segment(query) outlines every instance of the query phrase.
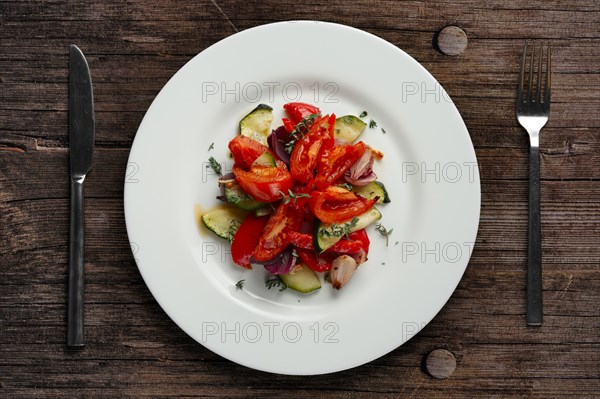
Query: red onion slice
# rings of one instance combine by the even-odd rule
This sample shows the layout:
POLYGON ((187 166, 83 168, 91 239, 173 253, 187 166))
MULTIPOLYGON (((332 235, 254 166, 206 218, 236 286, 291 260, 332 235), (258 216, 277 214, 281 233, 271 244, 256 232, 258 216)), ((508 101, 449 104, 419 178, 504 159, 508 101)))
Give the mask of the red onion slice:
POLYGON ((290 273, 296 264, 297 257, 293 255, 293 250, 291 246, 281 254, 275 258, 263 264, 265 268, 269 273, 276 274, 286 274, 290 273))
POLYGON ((289 167, 290 159, 290 155, 285 150, 285 145, 289 140, 289 134, 284 126, 280 126, 280 127, 272 131, 272 133, 268 136, 267 140, 270 148, 279 158, 281 160, 289 167))
POLYGON ((377 179, 377 175, 373 172, 372 167, 374 162, 374 158, 371 150, 367 149, 363 155, 344 173, 344 179, 349 183, 353 185, 360 186, 364 186, 377 179))

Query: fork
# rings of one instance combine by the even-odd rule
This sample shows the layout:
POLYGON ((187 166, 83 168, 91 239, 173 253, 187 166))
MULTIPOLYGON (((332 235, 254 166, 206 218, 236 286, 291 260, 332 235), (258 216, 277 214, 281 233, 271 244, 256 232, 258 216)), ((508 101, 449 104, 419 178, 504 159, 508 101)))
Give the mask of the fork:
POLYGON ((532 44, 529 71, 526 78, 528 54, 526 42, 523 52, 517 96, 516 113, 519 124, 528 132, 530 140, 529 167, 529 198, 528 231, 527 287, 526 321, 528 326, 541 326, 543 317, 542 283, 541 244, 540 189, 540 175, 539 142, 540 131, 546 124, 549 118, 550 112, 551 73, 550 46, 548 45, 546 51, 545 83, 542 91, 542 83, 544 51, 544 45, 540 46, 535 74, 536 78, 534 89, 534 65, 536 49, 532 44))

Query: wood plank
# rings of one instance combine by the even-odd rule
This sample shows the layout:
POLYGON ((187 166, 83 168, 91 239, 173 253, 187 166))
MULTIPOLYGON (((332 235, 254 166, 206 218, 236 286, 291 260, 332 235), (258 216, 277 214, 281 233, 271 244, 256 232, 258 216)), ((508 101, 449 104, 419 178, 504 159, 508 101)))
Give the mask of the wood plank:
POLYGON ((600 125, 600 6, 597 1, 536 0, 526 3, 514 1, 443 0, 434 2, 410 1, 302 2, 219 0, 153 2, 141 0, 95 2, 56 0, 0 0, 0 323, 0 398, 112 397, 194 397, 361 398, 365 397, 480 398, 597 398, 600 391, 600 125), (326 19, 368 30, 403 49, 426 67, 446 89, 463 116, 476 149, 482 181, 482 203, 480 227, 473 255, 463 278, 449 302, 426 328, 403 346, 367 365, 335 374, 307 378, 267 374, 236 365, 203 348, 178 328, 159 307, 141 278, 129 246, 123 218, 123 184, 129 150, 142 117, 159 90, 178 69, 200 51, 235 32, 261 24, 292 19, 326 19), (71 351, 64 345, 68 242, 68 175, 67 44, 78 43, 89 58, 94 83, 97 117, 97 146, 94 168, 86 182, 87 210, 86 284, 88 346, 82 351, 71 351), (515 85, 524 40, 549 41, 553 47, 553 89, 552 116, 541 137, 543 249, 545 322, 541 328, 527 328, 524 321, 527 221, 527 137, 514 118, 515 85), (451 23, 465 30, 469 41, 465 52, 455 57, 445 56, 431 46, 435 33, 451 23), (449 350, 457 359, 457 370, 446 380, 431 379, 421 367, 425 355, 438 348, 449 350))

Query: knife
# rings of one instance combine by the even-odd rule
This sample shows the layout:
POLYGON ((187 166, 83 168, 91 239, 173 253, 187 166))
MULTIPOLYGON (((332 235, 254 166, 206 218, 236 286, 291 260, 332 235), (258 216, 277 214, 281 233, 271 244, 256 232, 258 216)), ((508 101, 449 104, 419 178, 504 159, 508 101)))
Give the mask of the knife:
POLYGON ((87 61, 79 48, 72 44, 70 48, 69 67, 69 133, 71 193, 70 228, 69 284, 68 289, 68 315, 67 319, 68 327, 67 342, 68 346, 79 347, 84 346, 84 283, 83 279, 84 271, 84 219, 83 186, 84 180, 92 165, 93 151, 95 136, 95 121, 91 78, 87 61))

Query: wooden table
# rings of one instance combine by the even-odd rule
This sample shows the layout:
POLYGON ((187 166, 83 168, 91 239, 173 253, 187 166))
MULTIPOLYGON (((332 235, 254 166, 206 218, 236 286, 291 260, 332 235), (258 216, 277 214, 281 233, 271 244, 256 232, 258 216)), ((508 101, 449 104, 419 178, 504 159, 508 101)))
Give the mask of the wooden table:
POLYGON ((595 1, 482 2, 473 0, 425 2, 359 1, 336 5, 332 2, 166 1, 1 1, 0 13, 0 397, 145 397, 156 396, 251 397, 362 397, 378 394, 391 397, 453 398, 521 397, 526 398, 600 397, 600 5, 595 1), (272 375, 242 367, 217 356, 192 340, 169 319, 149 293, 136 267, 126 235, 123 211, 123 185, 128 154, 140 120, 158 91, 179 68, 206 47, 238 31, 266 23, 289 19, 322 19, 355 26, 386 39, 415 57, 443 84, 464 117, 476 149, 482 180, 482 203, 480 227, 472 259, 460 285, 443 310, 417 337, 384 357, 355 369, 326 376, 294 377, 272 375), (77 43, 88 57, 94 82, 97 124, 95 166, 86 183, 86 319, 87 347, 80 352, 65 348, 69 204, 67 99, 68 44, 77 43), (541 137, 542 198, 545 323, 541 328, 525 327, 525 271, 526 267, 528 138, 514 116, 515 87, 524 39, 538 39, 553 45, 553 114, 541 137), (458 56, 445 56, 431 46, 435 33, 448 24, 463 28, 469 40, 467 49, 458 56), (456 357, 457 369, 448 379, 433 379, 423 369, 425 355, 437 348, 447 349, 456 357))

